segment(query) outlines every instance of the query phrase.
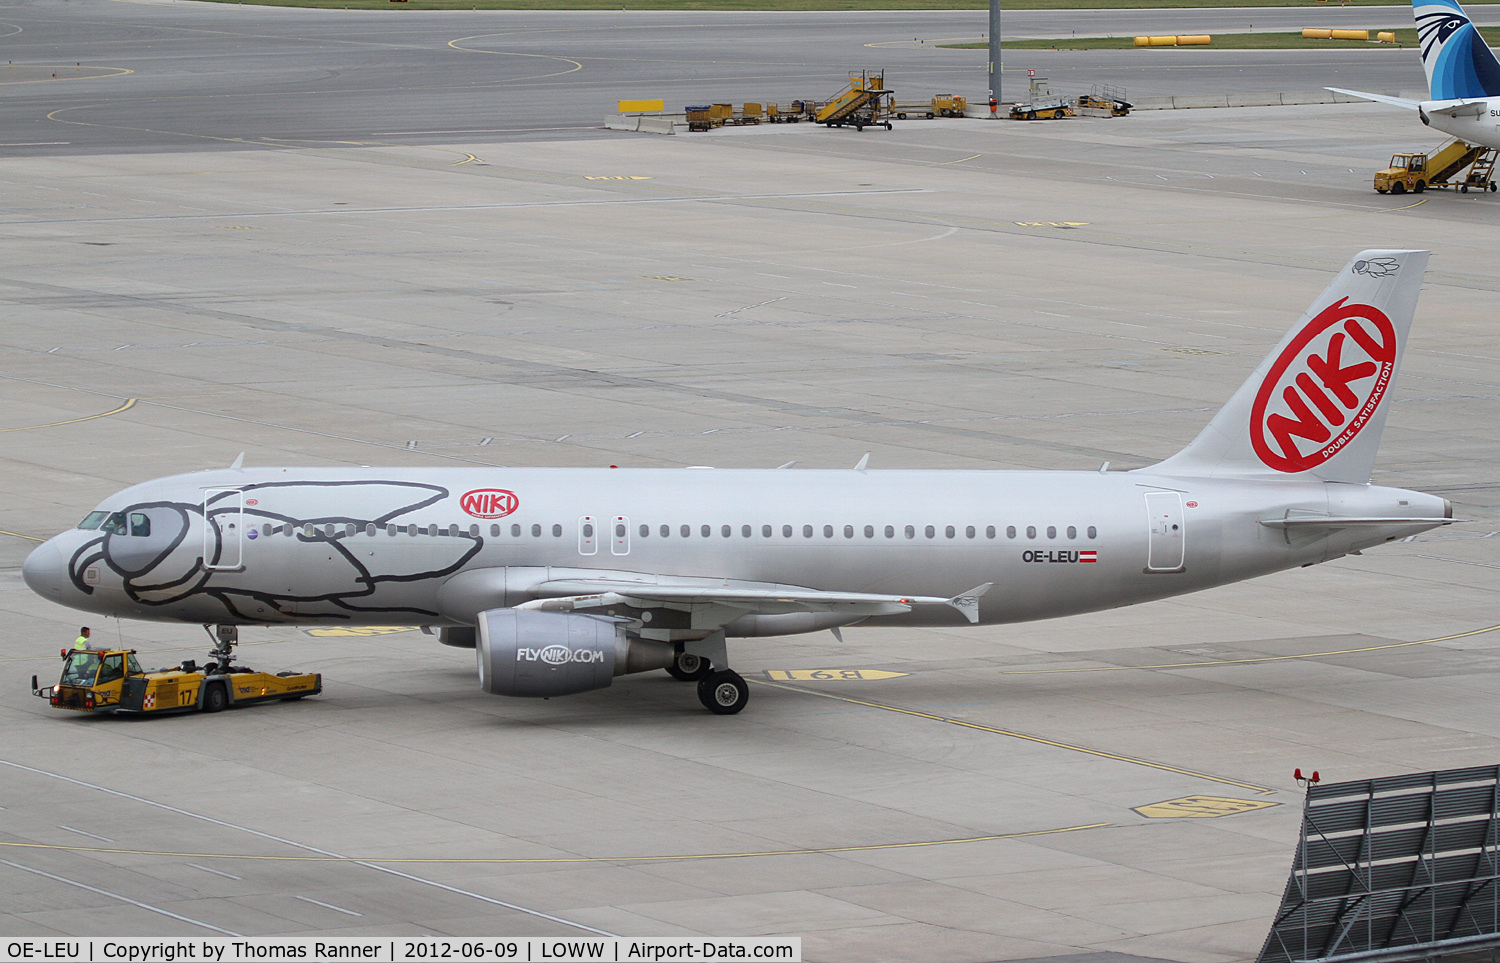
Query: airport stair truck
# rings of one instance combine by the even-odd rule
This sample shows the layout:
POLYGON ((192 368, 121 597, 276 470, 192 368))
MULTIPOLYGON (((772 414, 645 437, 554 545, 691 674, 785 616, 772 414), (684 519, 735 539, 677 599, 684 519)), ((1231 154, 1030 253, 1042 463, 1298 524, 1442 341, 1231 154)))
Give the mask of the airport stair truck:
POLYGON ((216 712, 230 706, 281 700, 291 701, 321 692, 320 673, 260 672, 232 664, 229 648, 222 640, 210 657, 215 659, 200 669, 191 659, 174 668, 143 671, 132 649, 87 649, 61 650, 62 670, 58 683, 40 688, 36 675, 32 677, 33 695, 47 699, 52 707, 90 712, 150 715, 197 711, 216 712))
POLYGON ((816 116, 816 122, 831 127, 853 126, 860 132, 865 126, 883 123, 887 130, 892 129, 892 124, 887 120, 881 121, 882 114, 888 114, 884 100, 894 94, 883 86, 883 71, 878 73, 869 71, 859 74, 850 74, 850 81, 847 89, 820 107, 816 116))
POLYGON ((1495 150, 1468 144, 1455 138, 1432 153, 1400 153, 1393 155, 1389 166, 1374 175, 1374 189, 1381 194, 1423 193, 1427 188, 1453 186, 1455 178, 1468 167, 1470 172, 1458 183, 1460 191, 1466 192, 1471 188, 1495 190, 1491 177, 1495 163, 1495 150))

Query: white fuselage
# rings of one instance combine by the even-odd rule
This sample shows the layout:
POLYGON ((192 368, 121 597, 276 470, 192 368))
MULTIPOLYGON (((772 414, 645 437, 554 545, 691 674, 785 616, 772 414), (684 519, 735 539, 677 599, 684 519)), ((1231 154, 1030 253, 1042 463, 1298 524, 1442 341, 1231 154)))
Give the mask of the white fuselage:
POLYGON ((1458 112, 1434 110, 1439 107, 1451 108, 1453 101, 1436 101, 1423 103, 1419 109, 1420 116, 1424 124, 1473 145, 1500 149, 1500 98, 1466 100, 1458 112))
MULTIPOLYGON (((1324 560, 1432 527, 1447 509, 1442 498, 1416 492, 1344 483, 1176 478, 1146 473, 878 470, 382 469, 221 469, 160 479, 124 490, 98 506, 109 520, 55 536, 26 562, 26 581, 47 597, 77 608, 120 617, 230 624, 472 624, 479 611, 537 599, 536 585, 552 579, 610 573, 801 586, 819 591, 951 596, 986 582, 994 585, 980 600, 980 622, 995 623, 1054 617, 1167 597, 1324 560), (1264 525, 1290 516, 1413 518, 1413 523, 1296 531, 1264 525)), ((883 624, 963 624, 962 615, 942 605, 871 620, 883 624)), ((728 629, 731 635, 807 630, 751 620, 728 629)))

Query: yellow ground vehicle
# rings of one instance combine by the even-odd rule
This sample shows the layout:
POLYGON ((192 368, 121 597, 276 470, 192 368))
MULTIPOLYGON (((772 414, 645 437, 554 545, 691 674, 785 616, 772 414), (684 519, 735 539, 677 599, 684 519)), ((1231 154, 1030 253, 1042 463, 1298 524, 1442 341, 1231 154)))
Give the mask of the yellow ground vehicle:
POLYGON ((1018 104, 1011 107, 1009 114, 1010 119, 1017 120, 1056 119, 1076 116, 1071 106, 1061 102, 1043 104, 1018 104))
POLYGON ((1456 182, 1465 193, 1472 187, 1494 190, 1491 177, 1494 165, 1494 151, 1454 139, 1431 153, 1400 153, 1393 155, 1389 167, 1374 173, 1373 188, 1383 194, 1423 193, 1428 187, 1447 187, 1456 182), (1454 181, 1466 167, 1471 172, 1460 180, 1454 181))
POLYGON ((964 117, 968 102, 965 97, 952 94, 938 94, 926 102, 907 102, 893 103, 890 109, 895 112, 896 118, 904 120, 911 116, 920 116, 930 119, 937 117, 964 117))
POLYGON ((39 687, 36 675, 32 679, 33 694, 47 699, 53 707, 93 712, 116 712, 128 714, 161 714, 192 711, 216 712, 230 706, 268 701, 298 699, 321 692, 320 673, 265 673, 231 664, 227 658, 199 668, 190 660, 175 668, 143 671, 133 650, 119 649, 62 650, 62 672, 56 685, 39 687))
POLYGON ((816 122, 831 127, 853 126, 860 132, 866 126, 875 126, 883 123, 887 130, 893 129, 888 119, 889 111, 887 99, 895 97, 893 92, 883 87, 883 72, 869 71, 859 74, 850 73, 849 88, 818 108, 815 118, 816 122))

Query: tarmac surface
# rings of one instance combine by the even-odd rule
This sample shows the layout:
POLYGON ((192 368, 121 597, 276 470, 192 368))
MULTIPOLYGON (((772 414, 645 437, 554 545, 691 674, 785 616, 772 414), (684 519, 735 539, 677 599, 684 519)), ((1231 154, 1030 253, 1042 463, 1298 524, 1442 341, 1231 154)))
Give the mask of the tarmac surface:
MULTIPOLYGON (((251 146, 330 146, 360 143, 457 143, 469 138, 544 140, 590 137, 619 99, 663 99, 675 110, 696 102, 826 100, 847 84, 848 70, 883 69, 900 98, 920 100, 954 90, 979 101, 987 97, 987 51, 942 48, 938 43, 978 39, 988 27, 984 10, 925 13, 776 13, 323 11, 151 0, 9 0, 0 8, 0 157, 133 151, 239 150, 251 146)), ((1204 92, 1256 92, 1334 86, 1393 93, 1423 86, 1421 67, 1409 50, 1216 51, 1160 49, 1086 52, 1015 50, 1003 59, 1001 98, 1023 98, 1028 69, 1049 77, 1054 91, 1111 83, 1138 97, 1204 92)), ((1006 14, 1006 34, 1014 37, 1300 29, 1304 26, 1408 26, 1410 7, 1165 11, 1026 11, 1006 14)), ((1479 6, 1472 12, 1479 22, 1500 22, 1500 7, 1479 6)))
MULTIPOLYGON (((0 88, 7 131, 61 95, 116 126, 0 163, 0 399, 0 934, 798 935, 807 960, 1250 960, 1260 948, 1287 877, 1300 814, 1294 766, 1337 780, 1495 762, 1500 755, 1500 481, 1500 333, 1494 324, 1500 194, 1377 196, 1369 175, 1394 149, 1438 143, 1405 112, 1372 105, 1169 111, 1059 122, 908 121, 891 132, 769 126, 692 135, 474 133, 349 146, 254 142, 344 115, 351 130, 381 112, 387 130, 421 130, 465 120, 461 66, 409 102, 375 95, 440 46, 415 34, 398 51, 368 47, 409 16, 94 2, 21 6, 1 17, 57 44, 128 19, 139 25, 84 62, 136 70, 120 78, 0 88), (72 525, 101 498, 141 479, 232 463, 309 465, 843 466, 872 451, 871 467, 1139 468, 1191 440, 1353 252, 1376 245, 1435 251, 1374 480, 1449 496, 1467 523, 1323 565, 1151 605, 1043 623, 958 630, 864 630, 734 643, 734 661, 754 690, 743 715, 711 717, 688 688, 652 672, 585 695, 534 703, 480 693, 470 655, 403 625, 374 636, 247 630, 245 664, 324 672, 325 693, 298 703, 141 721, 56 712, 27 692, 32 674, 48 679, 81 618, 28 592, 18 568, 33 541, 72 525), (270 75, 292 49, 287 22, 330 60, 367 58, 357 73, 289 79, 277 113, 270 75), (201 36, 173 39, 180 23, 227 25, 205 92, 242 86, 241 98, 196 92, 181 79, 214 59, 201 36), (1216 818, 1154 818, 1138 808, 1205 796, 1216 818), (772 672, 881 669, 888 678, 786 681, 772 672), (150 105, 175 77, 182 100, 150 105)), ((203 657, 199 627, 93 621, 96 635, 135 646, 149 666, 203 657)), ((1282 80, 1313 90, 1325 77, 1301 61, 1282 80)), ((832 79, 843 67, 834 50, 808 74, 832 79)), ((553 122, 598 123, 599 106, 553 122)))

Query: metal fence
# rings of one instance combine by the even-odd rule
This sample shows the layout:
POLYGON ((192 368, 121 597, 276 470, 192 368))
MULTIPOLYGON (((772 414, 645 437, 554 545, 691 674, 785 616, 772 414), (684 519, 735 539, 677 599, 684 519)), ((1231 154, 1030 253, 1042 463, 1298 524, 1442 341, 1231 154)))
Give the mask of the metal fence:
POLYGON ((1500 946, 1500 809, 1500 766, 1485 766, 1314 786, 1308 791, 1298 850, 1280 909, 1257 963, 1424 959, 1452 951, 1500 946))

